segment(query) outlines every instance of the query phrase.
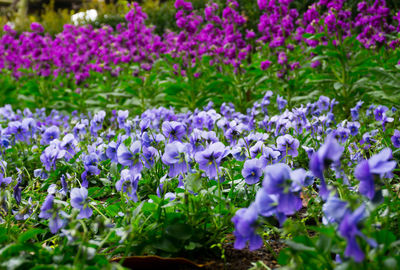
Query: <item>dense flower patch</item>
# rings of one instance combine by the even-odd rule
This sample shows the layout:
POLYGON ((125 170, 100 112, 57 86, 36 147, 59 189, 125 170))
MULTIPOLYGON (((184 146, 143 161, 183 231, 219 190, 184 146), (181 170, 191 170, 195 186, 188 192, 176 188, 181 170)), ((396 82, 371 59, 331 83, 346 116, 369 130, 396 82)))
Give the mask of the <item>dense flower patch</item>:
POLYGON ((252 250, 268 244, 273 234, 287 245, 279 257, 279 264, 295 268, 304 265, 330 269, 339 263, 348 268, 375 268, 382 264, 399 265, 398 242, 400 231, 397 225, 400 213, 398 206, 399 178, 398 174, 399 118, 397 109, 359 103, 352 109, 350 119, 339 119, 335 113, 337 102, 321 95, 318 101, 288 110, 284 99, 278 95, 276 104, 270 105, 273 92, 269 92, 245 114, 237 112, 231 104, 223 104, 218 111, 210 104, 205 108, 186 113, 179 113, 167 108, 149 109, 140 116, 130 116, 128 111, 99 112, 87 115, 66 115, 54 110, 47 114, 45 110, 14 111, 10 105, 0 108, 1 123, 0 226, 0 243, 5 246, 0 251, 2 266, 9 266, 11 262, 27 267, 35 265, 108 265, 107 260, 116 255, 147 254, 175 255, 186 251, 207 249, 232 231, 235 236, 235 248, 242 249, 248 244, 252 250), (274 115, 268 113, 275 105, 282 113, 274 115))
POLYGON ((290 61, 287 56, 296 46, 301 46, 309 63, 315 68, 321 65, 321 59, 313 59, 316 53, 310 53, 310 48, 332 44, 337 47, 347 38, 355 37, 366 49, 376 49, 382 47, 389 49, 396 49, 400 43, 396 36, 399 31, 400 13, 387 8, 385 0, 378 0, 368 3, 364 1, 359 3, 353 12, 344 0, 326 1, 319 1, 313 4, 302 14, 290 7, 291 1, 283 1, 267 0, 257 1, 259 8, 263 13, 259 19, 258 29, 247 29, 246 24, 246 17, 237 11, 239 4, 233 0, 227 0, 224 7, 212 2, 207 4, 202 14, 194 10, 191 2, 176 0, 175 5, 176 11, 176 23, 181 31, 177 32, 168 31, 161 36, 154 33, 154 29, 145 23, 147 16, 136 2, 126 16, 126 24, 119 24, 115 32, 109 25, 97 30, 87 26, 65 25, 63 31, 54 37, 44 33, 43 27, 36 22, 31 25, 32 32, 25 32, 19 35, 6 24, 0 44, 0 69, 12 71, 14 76, 18 77, 28 74, 46 76, 66 75, 80 82, 88 78, 91 72, 109 72, 116 77, 127 64, 139 63, 141 69, 149 71, 156 60, 163 56, 167 61, 169 56, 176 60, 173 66, 176 73, 186 76, 189 69, 199 63, 204 56, 209 56, 209 65, 216 65, 221 69, 226 65, 232 65, 237 73, 241 69, 241 65, 252 60, 254 52, 259 52, 261 62, 259 67, 263 70, 267 69, 275 58, 280 66, 278 77, 285 77, 287 72, 297 69, 304 63, 294 60, 290 61))

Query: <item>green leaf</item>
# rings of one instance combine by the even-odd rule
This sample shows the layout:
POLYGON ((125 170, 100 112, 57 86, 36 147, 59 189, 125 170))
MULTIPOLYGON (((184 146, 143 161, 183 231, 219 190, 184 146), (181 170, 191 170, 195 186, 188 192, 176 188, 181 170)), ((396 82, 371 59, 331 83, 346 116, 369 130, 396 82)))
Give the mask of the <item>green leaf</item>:
POLYGON ((192 173, 194 174, 189 174, 185 179, 186 186, 188 190, 195 192, 196 192, 200 191, 202 186, 201 175, 198 173, 192 173))
POLYGON ((316 251, 315 248, 304 245, 305 244, 295 242, 290 240, 286 240, 285 242, 288 246, 294 250, 299 251, 307 251, 314 252, 316 251))
POLYGON ((178 224, 173 224, 168 226, 166 229, 166 234, 176 239, 182 240, 186 240, 190 238, 192 235, 192 227, 186 224, 176 223, 178 224))
POLYGON ((39 234, 45 233, 46 231, 42 229, 34 229, 36 228, 29 230, 25 232, 18 237, 18 241, 22 243, 23 243, 29 240, 34 238, 39 234))
POLYGON ((8 239, 7 229, 4 227, 0 227, 0 244, 6 242, 8 239))
POLYGON ((173 243, 173 242, 166 238, 163 238, 162 240, 153 244, 152 245, 153 248, 159 249, 167 252, 174 253, 179 251, 179 250, 173 243))

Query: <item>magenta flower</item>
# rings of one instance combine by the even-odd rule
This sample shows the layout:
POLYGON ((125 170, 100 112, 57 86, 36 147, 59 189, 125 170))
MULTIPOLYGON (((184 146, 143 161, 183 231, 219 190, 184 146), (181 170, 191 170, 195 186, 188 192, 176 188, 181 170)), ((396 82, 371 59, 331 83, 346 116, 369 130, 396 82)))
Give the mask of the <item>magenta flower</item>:
POLYGON ((268 60, 264 60, 266 61, 262 61, 261 64, 261 70, 265 70, 269 68, 272 62, 268 60))

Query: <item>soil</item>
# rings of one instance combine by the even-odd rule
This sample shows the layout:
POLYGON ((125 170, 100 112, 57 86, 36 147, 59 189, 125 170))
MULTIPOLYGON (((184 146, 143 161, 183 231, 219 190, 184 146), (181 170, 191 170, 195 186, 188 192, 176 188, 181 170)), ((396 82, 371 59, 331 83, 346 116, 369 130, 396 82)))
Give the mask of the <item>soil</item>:
MULTIPOLYGON (((272 269, 276 268, 278 266, 277 259, 271 251, 271 248, 275 254, 279 254, 284 245, 280 242, 276 240, 270 240, 270 248, 264 247, 255 251, 250 251, 249 249, 237 250, 233 248, 233 237, 232 237, 224 243, 223 247, 225 251, 225 260, 219 256, 202 253, 203 254, 198 254, 196 259, 191 260, 183 258, 164 258, 156 256, 141 256, 129 257, 124 260, 123 265, 128 268, 138 270, 155 270, 162 269, 185 270, 199 269, 212 270, 247 270, 252 267, 252 262, 262 261, 266 265, 272 269)), ((117 259, 112 261, 119 261, 117 259)))
MULTIPOLYGON (((214 263, 205 266, 204 269, 212 270, 223 269, 247 270, 252 267, 252 262, 262 261, 266 265, 272 269, 276 268, 278 265, 277 260, 268 247, 264 247, 261 249, 254 251, 250 251, 249 249, 237 250, 233 248, 233 243, 227 243, 225 247, 225 262, 220 258, 214 261, 214 263)), ((280 251, 283 247, 283 244, 277 241, 271 241, 270 246, 274 251, 274 253, 278 255, 280 251)))

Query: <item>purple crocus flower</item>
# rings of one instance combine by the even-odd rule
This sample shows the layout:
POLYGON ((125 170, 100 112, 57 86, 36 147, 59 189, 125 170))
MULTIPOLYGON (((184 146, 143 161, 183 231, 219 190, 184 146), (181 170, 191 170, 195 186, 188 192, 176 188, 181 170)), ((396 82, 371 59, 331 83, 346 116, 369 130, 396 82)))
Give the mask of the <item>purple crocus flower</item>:
POLYGON ((396 148, 400 148, 400 132, 399 130, 395 130, 394 133, 394 134, 391 138, 391 140, 393 144, 394 147, 396 148))
POLYGON ((291 136, 290 134, 286 134, 282 136, 279 136, 277 139, 277 149, 284 155, 289 155, 293 157, 296 157, 298 154, 299 141, 291 136))
POLYGON ((335 139, 333 135, 329 134, 326 139, 324 143, 317 152, 313 154, 310 160, 310 168, 314 175, 315 176, 321 179, 320 192, 320 196, 325 200, 328 198, 329 192, 326 185, 324 175, 324 171, 333 163, 339 162, 341 156, 345 148, 339 144, 335 139))
POLYGON ((162 158, 163 163, 169 166, 170 166, 170 168, 168 176, 170 177, 174 177, 180 174, 181 173, 185 174, 188 170, 188 144, 184 144, 178 141, 174 141, 174 142, 167 144, 163 155, 162 158))
POLYGON ((229 151, 225 146, 225 145, 220 142, 217 142, 210 145, 203 151, 196 153, 195 158, 196 162, 199 163, 199 169, 204 170, 208 178, 214 179, 217 175, 219 170, 219 166, 221 161, 229 152, 229 151))
POLYGON ((233 224, 234 222, 235 229, 233 233, 235 235, 235 239, 234 248, 237 249, 242 249, 246 247, 247 242, 249 242, 249 250, 255 250, 261 248, 263 244, 262 238, 255 232, 256 223, 258 216, 257 206, 253 203, 247 208, 243 208, 238 210, 235 215, 232 219, 233 224))
POLYGON ((253 159, 249 160, 246 160, 243 167, 242 171, 242 175, 245 179, 246 183, 250 185, 257 183, 262 175, 262 162, 258 159, 253 159))
POLYGON ((385 148, 379 153, 373 156, 368 160, 364 160, 359 163, 356 167, 354 172, 355 176, 360 182, 359 188, 359 192, 370 199, 373 199, 375 192, 375 180, 380 178, 385 174, 393 171, 397 164, 396 161, 390 160, 392 157, 392 152, 390 148, 385 148))
POLYGON ((366 206, 362 205, 352 213, 350 211, 345 214, 339 226, 339 232, 347 241, 347 245, 345 250, 344 255, 348 257, 352 257, 356 262, 363 262, 365 255, 357 242, 356 237, 358 236, 369 242, 367 243, 373 247, 377 247, 377 243, 372 239, 368 239, 358 228, 358 224, 364 219, 365 207, 366 206))
POLYGON ((90 218, 93 212, 93 210, 89 207, 87 199, 88 195, 88 190, 84 187, 80 187, 82 188, 73 188, 71 191, 71 206, 81 211, 77 217, 79 219, 87 218, 90 218))
POLYGON ((162 125, 162 131, 163 135, 171 141, 181 141, 181 139, 185 136, 186 132, 186 129, 184 125, 178 122, 174 121, 168 122, 170 121, 164 121, 162 125))

